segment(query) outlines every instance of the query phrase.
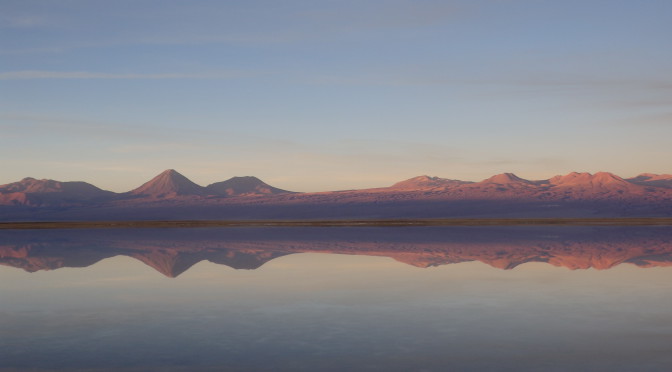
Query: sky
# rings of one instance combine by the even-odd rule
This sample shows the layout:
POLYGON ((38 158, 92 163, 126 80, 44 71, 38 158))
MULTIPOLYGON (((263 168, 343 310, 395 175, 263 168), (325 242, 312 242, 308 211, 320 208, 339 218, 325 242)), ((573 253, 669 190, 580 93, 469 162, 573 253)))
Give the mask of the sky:
POLYGON ((628 178, 643 172, 672 173, 672 0, 266 0, 177 1, 173 0, 0 0, 0 185, 30 176, 65 181, 82 180, 112 191, 129 191, 166 169, 175 169, 202 186, 237 176, 254 175, 276 187, 296 191, 321 191, 385 186, 419 175, 478 181, 497 173, 512 172, 526 179, 544 179, 574 171, 609 171, 628 178))

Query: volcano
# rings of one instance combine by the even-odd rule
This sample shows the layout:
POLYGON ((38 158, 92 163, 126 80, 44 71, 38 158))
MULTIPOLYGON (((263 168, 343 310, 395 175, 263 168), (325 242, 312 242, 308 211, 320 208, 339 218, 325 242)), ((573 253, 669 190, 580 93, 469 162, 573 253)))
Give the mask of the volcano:
POLYGON ((211 184, 205 188, 209 193, 222 196, 241 196, 264 195, 287 194, 292 192, 273 187, 269 185, 257 178, 252 176, 245 176, 243 177, 234 177, 224 181, 211 184))
POLYGON ((161 173, 141 186, 129 192, 130 195, 142 196, 154 198, 168 198, 178 196, 203 196, 207 194, 205 188, 196 184, 184 176, 173 169, 169 169, 161 173))

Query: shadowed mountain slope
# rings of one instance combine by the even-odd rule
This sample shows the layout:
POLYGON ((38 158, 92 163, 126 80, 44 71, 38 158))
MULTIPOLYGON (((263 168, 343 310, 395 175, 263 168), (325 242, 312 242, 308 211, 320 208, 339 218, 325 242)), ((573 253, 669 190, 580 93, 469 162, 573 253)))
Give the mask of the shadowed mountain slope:
POLYGON ((627 179, 627 181, 638 185, 644 186, 648 186, 668 188, 672 188, 672 175, 668 174, 661 175, 649 173, 643 173, 636 177, 627 179))

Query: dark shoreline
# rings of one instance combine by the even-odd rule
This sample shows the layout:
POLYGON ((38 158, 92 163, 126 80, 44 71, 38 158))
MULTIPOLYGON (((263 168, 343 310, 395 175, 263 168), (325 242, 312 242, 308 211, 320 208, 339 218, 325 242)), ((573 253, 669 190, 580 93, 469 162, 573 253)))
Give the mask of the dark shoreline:
POLYGON ((350 220, 190 220, 154 221, 68 221, 36 222, 0 222, 0 230, 19 229, 82 229, 105 228, 192 228, 215 227, 390 227, 413 226, 519 226, 523 225, 564 226, 639 226, 672 225, 672 218, 516 218, 512 219, 498 218, 448 219, 372 219, 350 220))

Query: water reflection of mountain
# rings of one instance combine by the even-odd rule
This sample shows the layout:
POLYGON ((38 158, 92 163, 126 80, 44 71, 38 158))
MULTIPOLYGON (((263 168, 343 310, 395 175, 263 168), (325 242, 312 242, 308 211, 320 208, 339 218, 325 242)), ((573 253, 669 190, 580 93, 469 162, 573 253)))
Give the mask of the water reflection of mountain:
POLYGON ((416 227, 394 228, 273 228, 161 229, 21 230, 0 232, 0 264, 20 268, 30 272, 68 267, 86 267, 106 258, 122 255, 140 260, 168 277, 176 277, 197 263, 204 260, 238 269, 256 269, 272 259, 294 253, 326 253, 390 257, 398 261, 418 267, 426 267, 473 261, 479 261, 500 269, 510 269, 527 262, 545 262, 552 265, 572 269, 608 269, 625 262, 643 267, 672 266, 672 227, 416 227))

